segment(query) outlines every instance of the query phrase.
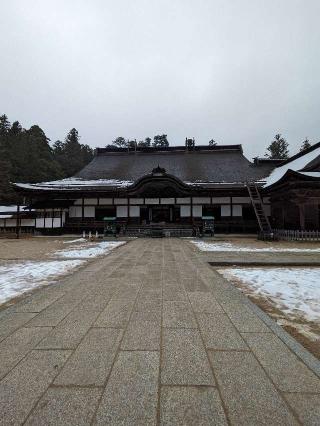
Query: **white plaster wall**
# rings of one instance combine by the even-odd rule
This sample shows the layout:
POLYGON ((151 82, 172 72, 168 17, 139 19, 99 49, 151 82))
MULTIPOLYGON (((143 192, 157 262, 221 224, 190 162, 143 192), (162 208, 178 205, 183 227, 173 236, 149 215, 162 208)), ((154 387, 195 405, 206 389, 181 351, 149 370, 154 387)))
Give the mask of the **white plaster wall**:
POLYGON ((124 205, 128 204, 128 202, 127 198, 114 198, 114 204, 119 205, 124 205))
POLYGON ((191 215, 191 206, 189 205, 181 205, 180 210, 180 216, 183 217, 190 217, 191 215))
POLYGON ((193 217, 202 217, 202 206, 200 205, 196 205, 198 206, 193 206, 192 209, 193 217))
POLYGON ((233 205, 232 208, 232 215, 237 217, 241 217, 242 215, 242 205, 233 205))
POLYGON ((45 219, 43 218, 36 218, 36 228, 44 228, 45 226, 45 219))
POLYGON ((84 217, 86 218, 90 218, 95 217, 95 207, 93 206, 86 206, 88 207, 84 207, 84 217))
POLYGON ((97 205, 98 203, 98 199, 96 198, 85 198, 84 201, 84 205, 97 205))
POLYGON ((144 199, 142 198, 130 198, 129 201, 130 204, 135 205, 143 205, 144 203, 144 199))
POLYGON ((69 217, 72 218, 81 218, 82 216, 82 207, 80 206, 71 206, 69 209, 69 217))
POLYGON ((189 197, 178 197, 176 200, 177 204, 190 204, 191 202, 191 198, 189 197))
POLYGON ((145 204, 159 204, 159 198, 146 198, 145 200, 145 204))
POLYGON ((129 209, 129 213, 130 217, 140 217, 140 207, 138 206, 130 206, 129 209))
POLYGON ((211 202, 211 201, 210 197, 193 197, 193 203, 196 204, 210 204, 211 202))
POLYGON ((112 205, 113 203, 113 199, 111 198, 100 198, 99 201, 99 205, 112 205))
POLYGON ((224 217, 231 216, 231 206, 229 205, 222 205, 221 208, 221 216, 224 217))
POLYGON ((160 204, 173 204, 175 203, 175 199, 173 198, 161 198, 160 200, 160 204))
POLYGON ((35 224, 35 220, 33 219, 21 219, 21 226, 29 227, 33 227, 35 224))
POLYGON ((128 217, 128 207, 126 206, 117 206, 116 209, 116 217, 128 217))
POLYGON ((212 197, 212 204, 226 204, 230 203, 230 197, 212 197))
POLYGON ((232 202, 235 203, 251 204, 251 200, 250 197, 232 197, 232 202))

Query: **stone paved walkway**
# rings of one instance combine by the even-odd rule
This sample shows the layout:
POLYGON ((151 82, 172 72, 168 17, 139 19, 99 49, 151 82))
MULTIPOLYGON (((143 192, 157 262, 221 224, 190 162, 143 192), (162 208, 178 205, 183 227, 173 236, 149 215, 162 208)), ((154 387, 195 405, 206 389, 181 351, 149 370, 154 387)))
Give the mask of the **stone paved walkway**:
POLYGON ((0 312, 0 425, 26 425, 152 425, 156 424, 171 425, 273 425, 320 424, 320 380, 273 332, 244 301, 244 297, 211 268, 187 241, 175 239, 133 240, 103 258, 93 262, 56 285, 41 289, 5 311, 0 312))

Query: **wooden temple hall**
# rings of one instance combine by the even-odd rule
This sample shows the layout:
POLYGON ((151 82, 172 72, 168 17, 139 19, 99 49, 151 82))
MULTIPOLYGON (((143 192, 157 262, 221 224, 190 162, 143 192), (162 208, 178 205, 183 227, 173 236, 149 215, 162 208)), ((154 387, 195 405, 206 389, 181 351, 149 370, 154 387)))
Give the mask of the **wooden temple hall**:
POLYGON ((241 145, 195 146, 187 140, 185 146, 158 148, 98 148, 91 163, 73 177, 57 181, 38 183, 14 183, 15 188, 24 198, 24 207, 0 208, 0 225, 1 229, 19 227, 22 233, 28 231, 44 233, 80 233, 87 231, 103 233, 111 223, 121 235, 151 235, 154 229, 166 236, 186 236, 197 235, 207 221, 214 218, 215 232, 270 232, 274 229, 300 229, 319 230, 320 202, 320 142, 285 161, 255 158, 252 163, 245 157, 241 145))

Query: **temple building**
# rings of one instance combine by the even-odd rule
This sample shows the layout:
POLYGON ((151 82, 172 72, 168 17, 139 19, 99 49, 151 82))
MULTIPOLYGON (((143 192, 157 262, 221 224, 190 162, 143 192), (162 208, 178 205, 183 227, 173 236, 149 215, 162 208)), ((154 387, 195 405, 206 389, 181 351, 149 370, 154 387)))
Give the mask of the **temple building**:
POLYGON ((286 161, 255 158, 252 163, 244 155, 241 145, 196 146, 187 139, 185 146, 158 148, 149 147, 121 148, 97 148, 93 160, 74 177, 56 181, 33 184, 16 183, 15 188, 24 198, 25 209, 20 209, 26 217, 12 212, 11 222, 4 223, 0 213, 0 227, 20 226, 44 233, 104 232, 107 220, 113 220, 120 233, 130 235, 148 235, 153 228, 162 229, 165 235, 190 236, 203 225, 206 218, 214 218, 216 232, 248 232, 267 231, 274 228, 297 229, 319 229, 320 203, 320 142, 286 161))

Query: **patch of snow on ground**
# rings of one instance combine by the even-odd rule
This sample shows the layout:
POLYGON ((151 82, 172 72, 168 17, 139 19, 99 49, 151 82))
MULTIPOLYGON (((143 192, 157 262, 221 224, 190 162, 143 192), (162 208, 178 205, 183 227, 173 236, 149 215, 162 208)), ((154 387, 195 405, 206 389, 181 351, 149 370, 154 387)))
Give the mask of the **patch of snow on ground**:
POLYGON ((84 238, 80 238, 72 240, 67 240, 62 243, 67 244, 82 242, 86 242, 86 239, 84 238))
POLYGON ((0 266, 0 304, 5 302, 35 288, 45 284, 49 284, 61 276, 80 266, 85 261, 79 260, 66 260, 64 261, 47 261, 39 262, 31 261, 11 264, 0 266))
POLYGON ((209 252, 320 252, 320 248, 298 248, 276 247, 272 246, 260 248, 256 247, 251 247, 247 246, 247 247, 235 245, 231 243, 223 242, 214 242, 194 241, 190 241, 195 245, 202 251, 209 252))
POLYGON ((100 256, 106 254, 115 248, 126 243, 122 241, 104 241, 99 243, 91 243, 83 244, 80 246, 68 249, 60 250, 54 253, 55 256, 66 258, 77 258, 86 259, 95 257, 100 256))
POLYGON ((287 314, 297 317, 302 317, 309 321, 320 322, 320 268, 252 268, 248 269, 236 268, 232 268, 217 271, 230 281, 239 280, 248 286, 253 290, 253 294, 267 296, 274 302, 277 307, 287 314))

